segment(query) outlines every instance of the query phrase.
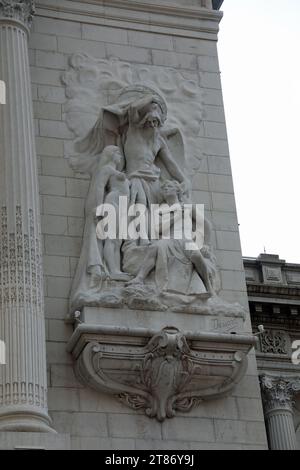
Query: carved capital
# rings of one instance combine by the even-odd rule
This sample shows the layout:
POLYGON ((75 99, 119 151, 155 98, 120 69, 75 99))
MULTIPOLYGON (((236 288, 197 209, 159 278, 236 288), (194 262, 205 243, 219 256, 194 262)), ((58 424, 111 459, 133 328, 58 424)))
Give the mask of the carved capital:
POLYGON ((11 20, 16 20, 20 22, 28 28, 30 28, 32 23, 33 17, 35 13, 35 9, 34 0, 0 0, 0 20, 4 18, 11 20))
POLYGON ((261 375, 260 379, 262 394, 265 411, 267 413, 273 412, 273 411, 285 409, 287 411, 292 411, 293 406, 294 402, 293 400, 295 395, 300 391, 300 379, 290 377, 273 377, 265 375, 261 375))

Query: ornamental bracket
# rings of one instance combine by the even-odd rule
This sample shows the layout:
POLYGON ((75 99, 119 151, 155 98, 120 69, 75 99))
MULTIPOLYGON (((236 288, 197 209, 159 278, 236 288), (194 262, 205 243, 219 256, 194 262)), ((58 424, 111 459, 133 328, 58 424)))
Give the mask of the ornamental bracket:
POLYGON ((176 411, 187 412, 203 401, 229 395, 231 391, 243 377, 247 369, 247 354, 256 342, 256 338, 252 336, 232 334, 200 333, 184 333, 173 327, 166 327, 159 331, 152 331, 145 328, 130 329, 125 327, 90 325, 78 324, 69 342, 68 348, 75 360, 76 373, 80 381, 96 390, 113 395, 126 405, 136 410, 144 410, 146 415, 159 421, 174 417, 176 411))

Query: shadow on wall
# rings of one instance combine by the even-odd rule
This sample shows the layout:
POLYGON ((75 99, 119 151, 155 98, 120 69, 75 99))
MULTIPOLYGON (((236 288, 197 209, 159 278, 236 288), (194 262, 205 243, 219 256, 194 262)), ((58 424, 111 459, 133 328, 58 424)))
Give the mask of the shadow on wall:
POLYGON ((299 423, 297 428, 296 429, 296 437, 298 446, 298 450, 300 450, 300 423, 299 423))
POLYGON ((296 437, 298 445, 298 450, 300 450, 300 395, 299 393, 295 401, 295 407, 296 411, 294 417, 295 415, 295 419, 296 437))

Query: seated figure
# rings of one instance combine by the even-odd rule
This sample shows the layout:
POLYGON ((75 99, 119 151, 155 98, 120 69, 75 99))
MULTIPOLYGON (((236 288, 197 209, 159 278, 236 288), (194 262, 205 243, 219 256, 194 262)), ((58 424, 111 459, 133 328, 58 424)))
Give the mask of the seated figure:
MULTIPOLYGON (((159 208, 160 218, 157 229, 160 233, 153 239, 148 247, 139 247, 130 242, 125 250, 124 260, 129 269, 135 276, 127 285, 142 284, 153 270, 157 288, 162 292, 166 291, 188 295, 199 295, 210 297, 216 293, 213 286, 216 273, 213 263, 209 261, 211 256, 209 247, 211 232, 209 223, 204 219, 204 236, 203 240, 205 244, 203 248, 197 245, 191 230, 188 234, 181 229, 181 233, 176 233, 176 221, 183 216, 184 207, 182 199, 183 195, 183 187, 175 180, 163 182, 161 187, 162 197, 164 201, 159 208), (164 218, 167 222, 171 221, 171 238, 163 238, 164 227, 164 218), (141 266, 133 273, 131 269, 135 265, 141 266), (137 262, 140 253, 143 260, 142 264, 137 262), (165 217, 169 211, 170 217, 165 217), (178 208, 173 212, 174 207, 178 208), (135 262, 131 263, 134 258, 135 262)), ((189 217, 194 220, 195 216, 196 206, 192 204, 189 217)), ((192 219, 190 226, 192 228, 192 219)))

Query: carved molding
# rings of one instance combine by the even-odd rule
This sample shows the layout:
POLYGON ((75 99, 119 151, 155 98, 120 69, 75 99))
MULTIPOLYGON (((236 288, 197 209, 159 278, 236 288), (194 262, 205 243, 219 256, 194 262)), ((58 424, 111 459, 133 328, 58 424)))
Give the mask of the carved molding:
POLYGON ((264 266, 263 264, 262 269, 265 284, 272 283, 283 284, 283 282, 281 266, 277 267, 278 266, 264 266))
POLYGON ((287 334, 283 331, 270 329, 265 331, 263 335, 261 335, 260 340, 260 348, 262 353, 280 354, 284 355, 288 355, 289 338, 287 334))
POLYGON ((35 305, 41 308, 43 300, 42 278, 41 249, 39 239, 35 232, 35 228, 33 210, 29 208, 28 217, 28 233, 24 233, 21 205, 16 207, 15 220, 15 232, 10 232, 8 228, 8 218, 7 209, 4 205, 1 209, 0 230, 0 303, 18 305, 28 304, 35 305))
MULTIPOLYGON (((27 214, 18 204, 15 210, 15 214, 10 214, 7 207, 3 206, 0 211, 0 318, 3 323, 7 343, 9 347, 8 352, 17 347, 22 351, 22 355, 27 354, 26 345, 27 340, 38 351, 41 338, 40 313, 43 307, 43 297, 41 251, 40 243, 36 232, 33 209, 29 209, 27 214), (18 330, 13 334, 9 322, 22 325, 21 337, 18 330), (29 316, 22 320, 22 315, 30 315, 32 319, 36 317, 36 324, 27 324, 32 322, 29 316), (27 331, 27 327, 31 329, 29 334, 34 336, 28 338, 23 336, 27 331), (10 220, 13 230, 9 228, 9 215, 13 216, 10 220)), ((31 376, 27 379, 19 363, 15 365, 13 355, 9 355, 7 368, 11 367, 16 371, 11 382, 8 378, 4 368, 0 372, 0 407, 11 405, 32 405, 44 408, 47 402, 46 387, 43 376, 39 378, 41 383, 31 376)), ((39 356, 33 355, 27 358, 27 369, 33 371, 38 368, 38 363, 41 356, 39 351, 39 356)))
POLYGON ((260 284, 250 282, 247 286, 248 295, 250 298, 262 294, 266 294, 272 296, 280 296, 281 298, 285 298, 289 299, 292 295, 295 298, 296 302, 299 301, 300 295, 300 288, 297 286, 289 286, 280 284, 276 285, 277 284, 270 285, 260 284))
POLYGON ((292 377, 278 377, 274 376, 262 375, 260 377, 260 381, 265 412, 268 413, 283 409, 287 411, 292 411, 294 403, 293 398, 294 400, 295 395, 300 392, 300 379, 292 377))
POLYGON ((106 327, 80 324, 76 329, 69 343, 69 349, 76 361, 76 373, 81 382, 99 391, 113 395, 122 402, 135 410, 144 410, 146 415, 159 421, 174 417, 176 411, 187 412, 204 400, 226 396, 243 377, 247 368, 247 354, 255 342, 255 338, 248 336, 206 333, 186 334, 173 327, 167 327, 158 332, 152 332, 146 329, 132 329, 117 327, 106 327))
POLYGON ((24 24, 27 28, 31 28, 32 21, 35 14, 35 2, 32 0, 0 0, 0 18, 6 18, 12 20, 16 20, 24 24))
POLYGON ((152 3, 153 2, 122 0, 111 0, 104 5, 96 0, 66 1, 61 0, 55 3, 49 0, 37 0, 37 14, 43 16, 57 18, 57 11, 58 9, 61 17, 78 21, 78 14, 83 18, 85 23, 100 24, 127 28, 129 22, 132 29, 145 31, 150 29, 149 24, 152 32, 160 32, 168 30, 176 34, 188 37, 201 37, 208 39, 216 40, 220 22, 223 16, 222 12, 201 6, 201 3, 190 6, 185 3, 179 2, 164 1, 152 3))

